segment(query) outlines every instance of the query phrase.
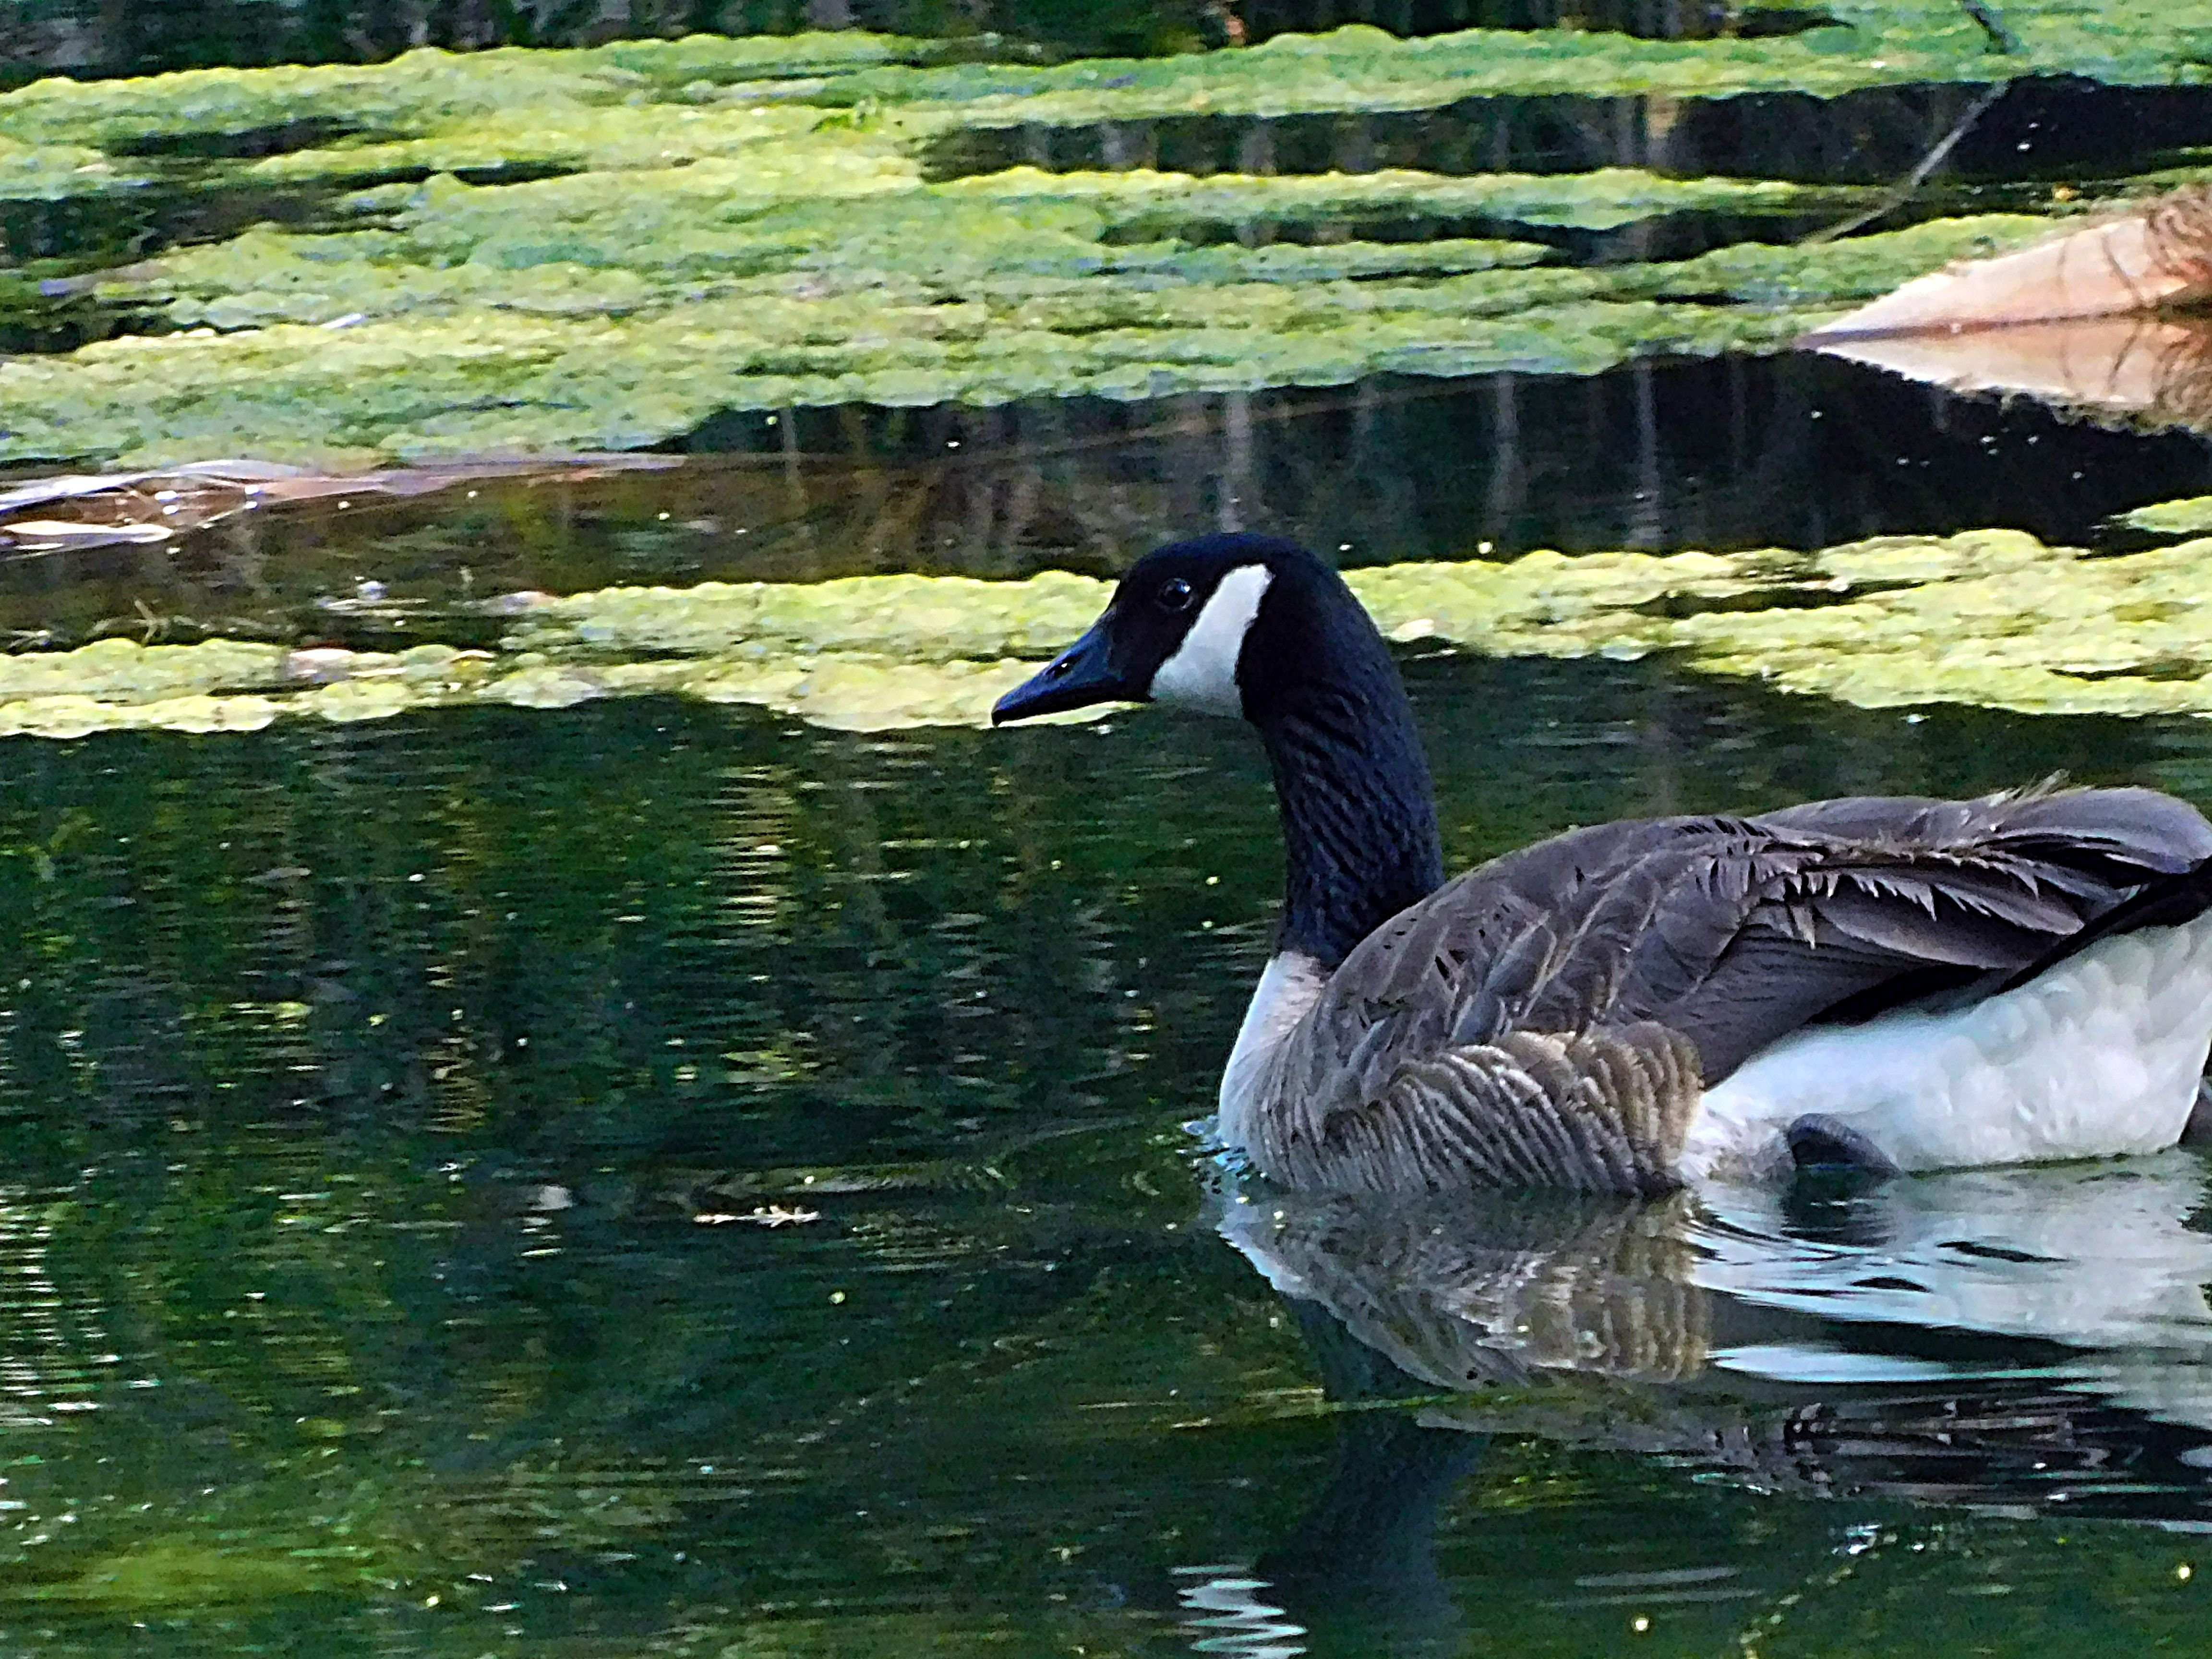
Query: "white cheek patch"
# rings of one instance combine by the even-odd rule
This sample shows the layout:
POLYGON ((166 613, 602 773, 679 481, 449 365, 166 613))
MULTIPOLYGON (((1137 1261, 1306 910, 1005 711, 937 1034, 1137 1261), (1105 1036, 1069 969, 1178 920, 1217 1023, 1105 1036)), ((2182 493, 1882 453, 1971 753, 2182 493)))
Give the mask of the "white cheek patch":
POLYGON ((1273 574, 1263 563, 1238 567, 1223 576, 1176 651, 1155 672, 1149 691, 1152 701, 1220 715, 1240 717, 1244 713, 1236 672, 1241 648, 1273 574))

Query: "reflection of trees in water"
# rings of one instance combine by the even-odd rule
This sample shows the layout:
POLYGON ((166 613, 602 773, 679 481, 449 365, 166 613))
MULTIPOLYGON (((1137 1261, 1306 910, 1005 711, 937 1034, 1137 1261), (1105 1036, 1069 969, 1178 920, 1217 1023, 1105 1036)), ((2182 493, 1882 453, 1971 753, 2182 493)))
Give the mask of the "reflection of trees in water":
MULTIPOLYGON (((700 447, 795 453, 787 473, 745 483, 717 522, 748 524, 744 568, 762 575, 798 578, 900 568, 1005 576, 1054 566, 1110 571, 1167 536, 1219 526, 1277 531, 1358 563, 1558 549, 1821 547, 1868 535, 2014 525, 2059 541, 2087 538, 2104 516, 2137 501, 2202 489, 2204 451, 2192 438, 2147 440, 2069 424, 2031 408, 1974 404, 1814 360, 1638 364, 1599 377, 1492 375, 1444 386, 1413 380, 1119 404, 1079 399, 972 409, 803 410, 727 416, 702 431, 700 447)), ((620 490, 684 490, 682 478, 617 483, 620 490)))
MULTIPOLYGON (((1565 95, 1476 97, 1436 109, 1259 116, 1194 116, 963 131, 939 141, 928 154, 930 173, 941 178, 1023 165, 1061 171, 1143 167, 1194 173, 1307 174, 1409 167, 1455 176, 1495 172, 1572 173, 1607 167, 1640 167, 1685 175, 1763 177, 1831 184, 1884 182, 1909 168, 1955 125, 1982 89, 1941 85, 1863 89, 1833 98, 1774 92, 1709 100, 1565 95)), ((2054 126, 2051 91, 2028 90, 2000 107, 1955 155, 1946 176, 2042 179, 2063 162, 2049 137, 2023 153, 2015 145, 2029 121, 2036 136, 2054 126)), ((2089 94, 2074 88, 2063 95, 2071 113, 2095 102, 2106 143, 2133 149, 2179 147, 2192 109, 2201 131, 2202 106, 2159 92, 2089 94)), ((1356 229, 1393 235, 1437 234, 1433 219, 1395 224, 1380 214, 1365 227, 1334 222, 1310 234, 1314 240, 1343 240, 1356 229)), ((1200 240, 1273 240, 1263 226, 1179 227, 1200 240)), ((1795 234, 1795 221, 1728 222, 1734 234, 1767 240, 1795 234)), ((1615 241, 1599 240, 1592 250, 1612 261, 1630 256, 1615 241)), ((1935 195, 1924 211, 1958 210, 1935 195)), ((1475 222, 1464 234, 1496 234, 1498 227, 1475 222)), ((1701 251, 1686 245, 1668 258, 1701 251)))
MULTIPOLYGON (((251 1547, 311 1547, 336 1517, 372 1553, 568 1551, 652 1531, 683 1501, 648 1468, 618 1513, 568 1496, 567 1477, 519 1490, 507 1469, 570 1431, 599 1445, 705 1443, 726 1453, 816 1427, 823 1405, 880 1388, 887 1354, 902 1376, 1062 1297, 975 1297, 894 1340, 843 1346, 867 1321, 817 1328, 829 1287, 777 1290, 792 1308, 753 1309, 763 1267, 722 1286, 699 1285, 686 1175, 866 1165, 881 1197, 840 1200, 855 1246, 817 1269, 854 1286, 878 1262, 946 1297, 1006 1241, 977 1238, 977 1218, 928 1211, 965 1152, 1000 1184, 1115 1085, 1150 1004, 1121 998, 1127 927, 1103 927, 1042 851, 992 841, 1069 783, 1048 763, 993 790, 981 767, 939 770, 915 745, 789 736, 769 722, 629 709, 581 746, 540 727, 446 729, 443 745, 395 726, 335 728, 225 751, 124 743, 100 765, 86 749, 26 754, 0 815, 0 1127, 15 1187, 0 1194, 0 1262, 9 1267, 0 1363, 24 1412, 99 1396, 86 1431, 133 1471, 119 1488, 173 1528, 176 1488, 225 1487, 206 1512, 251 1547), (285 1470, 293 1425, 313 1420, 394 1438, 364 1442, 346 1496, 323 1502, 285 1470), (632 1295, 572 1294, 602 1272, 634 1280, 632 1295), (141 1396, 111 1393, 150 1369, 164 1386, 141 1396), (110 1348, 130 1354, 131 1371, 99 1370, 110 1348)), ((86 1515, 80 1549, 125 1548, 138 1534, 103 1511, 86 1515)), ((12 1498, 59 1509, 64 1491, 13 1468, 12 1498)), ((78 1479, 63 1445, 41 1435, 57 1482, 78 1479)))
POLYGON ((1289 533, 1352 564, 1557 550, 1820 548, 1871 535, 2012 526, 2062 544, 2092 544, 2110 514, 2204 489, 2204 446, 2188 434, 2143 437, 2066 422, 2029 404, 1977 403, 1816 357, 1637 365, 1600 377, 1497 375, 1451 384, 1417 379, 1145 401, 1043 400, 993 408, 851 406, 723 416, 699 432, 692 465, 574 482, 483 483, 414 501, 327 501, 243 513, 177 543, 62 552, 0 568, 0 629, 73 642, 106 632, 186 641, 211 631, 337 639, 379 648, 432 636, 471 645, 495 642, 504 623, 453 606, 521 589, 571 592, 622 584, 821 578, 904 570, 1006 578, 1056 568, 1109 574, 1158 541, 1218 526, 1289 533), (394 604, 342 613, 321 605, 372 577, 394 604))
POLYGON ((375 59, 421 45, 466 48, 505 45, 580 45, 616 38, 712 32, 736 33, 857 27, 921 36, 998 32, 1079 52, 1171 51, 1362 22, 1410 35, 1474 27, 1546 27, 1563 23, 1665 38, 1780 32, 1802 26, 1794 13, 1738 17, 1736 8, 1709 0, 22 0, 0 10, 0 61, 131 74, 206 65, 375 59))
MULTIPOLYGON (((1372 1570, 1364 1595, 1454 1619, 1413 1546, 1459 1479, 1466 1436, 1379 1427, 1304 1534, 1290 1530, 1310 1457, 1169 1425, 1279 1383, 1304 1384, 1243 1264, 1187 1249, 1190 1181, 1176 1121, 1200 1111, 1265 937, 1275 878, 1263 762, 1240 732, 1161 717, 1106 730, 872 738, 800 732, 770 716, 633 702, 548 714, 459 715, 210 739, 131 736, 12 746, 0 815, 0 1142, 16 1191, 1 1194, 0 1274, 23 1298, 0 1343, 17 1401, 100 1404, 34 1433, 45 1466, 9 1468, 9 1497, 44 1516, 79 1502, 93 1456, 115 1462, 40 1573, 65 1578, 118 1550, 218 1528, 241 1549, 323 1548, 340 1520, 420 1606, 437 1563, 495 1571, 705 1530, 762 1540, 712 1566, 714 1599, 750 1606, 793 1563, 866 1570, 866 1544, 1030 1603, 1047 1544, 1117 1526, 1113 1571, 1161 1559, 1154 1528, 1281 1539, 1271 1571, 1362 1609, 1344 1575, 1372 1570), (827 1215, 813 1228, 694 1227, 696 1200, 720 1211, 796 1200, 827 1215), (1120 1440, 1070 1430, 1071 1399, 1151 1402, 1120 1440), (1003 1481, 1000 1456, 1079 1514, 1037 1521, 1003 1481), (969 1536, 980 1505, 1021 1547, 969 1536)), ((2095 753, 2148 775, 2159 754, 2141 728, 1936 714, 1919 725, 1676 682, 1652 665, 1424 664, 1412 676, 1437 749, 1455 860, 1490 854, 1565 822, 1881 786, 1978 789, 2095 753)), ((1606 1259, 1650 1276, 1668 1269, 1632 1240, 1606 1259)))

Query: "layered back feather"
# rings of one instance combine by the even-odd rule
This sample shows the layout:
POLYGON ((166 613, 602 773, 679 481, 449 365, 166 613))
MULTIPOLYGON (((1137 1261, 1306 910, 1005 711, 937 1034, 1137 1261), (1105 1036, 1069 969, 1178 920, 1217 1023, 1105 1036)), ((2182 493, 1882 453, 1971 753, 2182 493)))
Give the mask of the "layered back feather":
POLYGON ((1499 1180, 1650 1191, 1673 1184, 1673 1160, 1698 1095, 1767 1045, 1814 1021, 1861 1018, 1911 1000, 1990 990, 2150 884, 2190 872, 2212 856, 2212 828, 2188 805, 2149 790, 2042 790, 1960 802, 1893 797, 1834 799, 1749 817, 1686 817, 1606 824, 1546 840, 1462 875, 1381 926, 1346 958, 1271 1065, 1261 1167, 1297 1184, 1357 1189, 1499 1180))

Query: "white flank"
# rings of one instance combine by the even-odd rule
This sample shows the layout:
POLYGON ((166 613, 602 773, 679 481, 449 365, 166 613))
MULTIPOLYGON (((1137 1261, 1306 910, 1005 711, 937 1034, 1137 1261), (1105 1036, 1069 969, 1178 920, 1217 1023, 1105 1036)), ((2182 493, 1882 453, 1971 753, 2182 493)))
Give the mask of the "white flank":
POLYGON ((1236 673, 1243 643, 1273 574, 1267 566, 1256 563, 1236 568, 1223 576, 1176 651, 1156 671, 1149 690, 1152 701, 1216 714, 1241 718, 1243 709, 1236 673))
POLYGON ((1217 1132, 1224 1144, 1250 1151, 1255 1145, 1267 1063, 1286 1036, 1319 999, 1328 975, 1316 959, 1299 951, 1284 951, 1271 958, 1258 981, 1221 1080, 1217 1132))
POLYGON ((1764 1180, 1785 1173, 1791 1164, 1783 1133, 1800 1115, 1824 1113, 1859 1133, 1905 1170, 2143 1153, 2173 1145, 2188 1121, 2212 1038, 2212 915, 2179 927, 2144 929, 2100 941, 2016 990, 1946 1013, 1903 1008, 1856 1026, 1808 1028, 1771 1045, 1705 1094, 1676 1168, 1686 1181, 1764 1180))

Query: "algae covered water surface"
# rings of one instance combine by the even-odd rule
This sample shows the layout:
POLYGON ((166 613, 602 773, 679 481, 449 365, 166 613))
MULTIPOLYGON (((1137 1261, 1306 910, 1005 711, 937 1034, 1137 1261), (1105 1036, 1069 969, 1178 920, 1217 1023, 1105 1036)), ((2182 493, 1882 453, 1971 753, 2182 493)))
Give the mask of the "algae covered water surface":
POLYGON ((2212 808, 2212 478, 2199 354, 2163 362, 2174 394, 2131 424, 1949 395, 1786 349, 1798 328, 1930 268, 2204 174, 2212 21, 2188 5, 1850 0, 1711 19, 1682 39, 1504 27, 1401 41, 1366 27, 1182 58, 1056 63, 1014 44, 847 34, 689 40, 30 86, 0 97, 0 1650, 26 1654, 595 1656, 2092 1654, 2202 1646, 2212 1513, 2212 1167, 2198 1155, 1621 1205, 1512 1195, 1371 1207, 1274 1193, 1209 1156, 1198 1122, 1272 935, 1279 865, 1265 764, 1241 728, 1150 711, 993 733, 990 700, 1087 623, 1116 574, 1153 542, 1207 527, 1278 531, 1333 555, 1396 643, 1434 760, 1453 866, 1600 819, 1886 791, 1966 794, 2045 778, 2160 786, 2212 808))
POLYGON ((1479 29, 1409 40, 1359 26, 1228 52, 1127 60, 964 62, 932 43, 855 33, 629 42, 585 51, 414 52, 383 64, 219 70, 92 84, 51 78, 0 96, 0 328, 52 349, 0 363, 0 463, 190 460, 237 454, 328 462, 640 447, 678 440, 724 412, 868 403, 902 406, 1345 385, 1374 374, 1595 373, 1631 360, 1773 351, 1806 326, 1950 260, 2019 246, 2069 215, 2199 176, 2211 27, 2194 5, 2013 0, 1998 38, 1951 0, 1858 0, 1805 30, 1657 41, 1602 30, 1479 29), (1996 104, 1988 131, 2020 135, 1909 204, 1879 187, 1954 126, 1996 104), (1863 234, 1808 242, 1805 232, 1850 220, 1863 234))

